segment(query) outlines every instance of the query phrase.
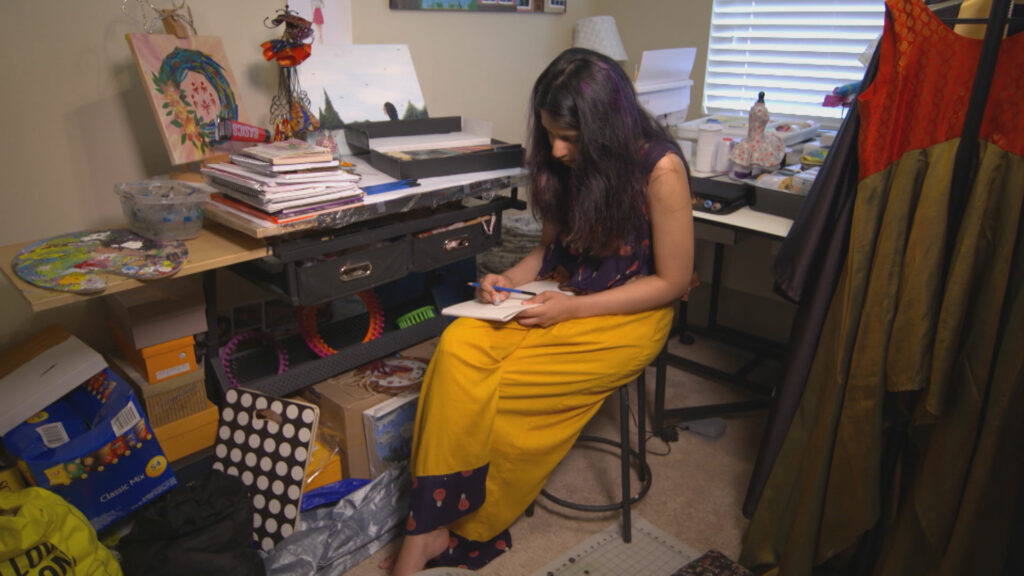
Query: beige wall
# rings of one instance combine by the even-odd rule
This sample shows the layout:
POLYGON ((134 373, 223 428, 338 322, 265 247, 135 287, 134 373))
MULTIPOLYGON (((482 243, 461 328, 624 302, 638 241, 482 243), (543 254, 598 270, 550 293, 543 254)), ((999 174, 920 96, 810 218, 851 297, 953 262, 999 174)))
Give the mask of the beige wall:
MULTIPOLYGON (((0 2, 0 21, 7 23, 0 41, 0 66, 6 77, 0 98, 4 112, 0 194, 4 201, 0 216, 0 245, 26 242, 76 230, 121 225, 122 219, 113 184, 167 173, 171 169, 124 35, 142 30, 121 13, 121 1, 102 2, 0 2)), ((527 95, 534 79, 551 58, 571 43, 573 21, 596 13, 615 15, 630 60, 625 67, 633 71, 643 50, 693 45, 699 48, 693 100, 699 102, 711 0, 569 0, 567 15, 528 15, 391 11, 386 0, 351 0, 354 43, 403 43, 409 46, 431 115, 464 115, 492 120, 497 138, 523 142, 527 95)), ((268 125, 270 99, 276 90, 276 67, 261 58, 258 44, 280 32, 264 29, 262 20, 284 4, 278 0, 194 0, 189 2, 200 34, 220 36, 236 77, 238 97, 254 124, 268 125)), ((101 349, 109 343, 100 299, 34 314, 6 278, 0 281, 0 348, 6 348, 46 325, 58 323, 101 349)), ((691 104, 690 117, 697 115, 696 104, 691 104)))

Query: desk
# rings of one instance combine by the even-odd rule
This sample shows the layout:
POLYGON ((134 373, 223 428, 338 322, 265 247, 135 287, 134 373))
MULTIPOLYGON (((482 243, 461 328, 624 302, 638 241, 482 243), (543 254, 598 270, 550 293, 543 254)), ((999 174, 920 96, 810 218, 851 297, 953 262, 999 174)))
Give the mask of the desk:
MULTIPOLYGON (((181 268, 172 278, 200 273, 267 256, 269 252, 265 243, 233 229, 213 223, 206 223, 197 238, 185 241, 188 251, 188 258, 181 268)), ((101 274, 107 284, 106 290, 97 294, 85 295, 49 290, 31 285, 17 276, 12 267, 12 261, 21 249, 34 242, 26 242, 0 247, 0 269, 26 300, 33 312, 51 309, 94 298, 143 286, 144 282, 113 274, 101 274)))
MULTIPOLYGON (((771 394, 746 380, 745 375, 765 356, 759 356, 734 373, 726 372, 669 352, 666 347, 655 361, 656 379, 654 409, 652 417, 652 430, 667 441, 677 437, 673 423, 697 420, 718 415, 747 411, 766 407, 771 394), (713 380, 742 388, 755 397, 751 400, 719 404, 674 408, 665 408, 665 391, 668 366, 678 368, 713 380)), ((784 239, 793 223, 791 219, 756 211, 747 206, 728 214, 714 214, 694 210, 694 238, 714 242, 714 250, 707 334, 712 336, 716 333, 725 332, 734 339, 738 336, 749 346, 765 349, 771 347, 755 339, 718 326, 717 320, 725 246, 735 244, 739 233, 748 233, 776 240, 784 239)))
MULTIPOLYGON (((319 217, 310 230, 314 234, 279 234, 272 238, 258 239, 249 228, 236 229, 208 218, 198 238, 186 241, 190 256, 174 278, 202 272, 208 312, 206 348, 208 390, 221 391, 228 387, 225 372, 216 360, 224 335, 218 334, 216 304, 216 271, 267 262, 269 266, 301 267, 306 259, 323 257, 327 253, 354 250, 365 244, 391 242, 402 248, 387 264, 393 279, 472 257, 491 244, 478 246, 457 236, 442 247, 443 255, 430 253, 428 243, 451 240, 459 232, 430 234, 429 240, 413 239, 412 235, 487 214, 496 214, 494 243, 500 238, 501 214, 506 209, 524 207, 516 192, 524 171, 517 168, 422 179, 419 187, 399 193, 377 196, 357 206, 319 217), (427 251, 425 258, 414 259, 413 248, 417 255, 427 251)), ((400 331, 389 327, 379 339, 344 347, 335 354, 321 358, 315 357, 301 341, 287 343, 297 350, 287 372, 257 377, 243 384, 266 393, 284 395, 438 335, 448 321, 440 316, 400 331)), ((95 295, 81 295, 38 288, 23 281, 11 268, 12 258, 29 242, 0 247, 0 268, 27 301, 33 312, 54 308, 143 286, 143 282, 103 273, 108 289, 95 295)), ((331 293, 338 297, 378 286, 377 273, 368 272, 350 287, 331 293)), ((309 305, 313 302, 292 301, 296 304, 309 305)), ((296 294, 279 294, 286 299, 296 294)), ((336 272, 332 281, 339 283, 336 272)))

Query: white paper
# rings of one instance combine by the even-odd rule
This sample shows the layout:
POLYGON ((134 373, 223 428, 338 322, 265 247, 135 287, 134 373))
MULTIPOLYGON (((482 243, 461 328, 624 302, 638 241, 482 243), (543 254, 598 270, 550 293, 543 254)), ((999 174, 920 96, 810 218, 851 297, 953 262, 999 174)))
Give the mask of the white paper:
MULTIPOLYGON (((509 293, 509 297, 497 305, 490 303, 481 302, 475 299, 462 302, 442 309, 442 315, 448 316, 465 317, 502 322, 507 322, 524 310, 531 308, 537 305, 523 304, 525 300, 532 298, 532 296, 513 293, 509 293)), ((571 293, 559 290, 557 282, 549 280, 541 280, 528 283, 517 288, 523 290, 533 292, 538 294, 545 291, 556 291, 571 295, 571 293)))
POLYGON ((693 82, 690 78, 696 53, 696 47, 646 51, 643 53, 640 66, 635 83, 639 101, 652 115, 659 116, 675 113, 684 118, 690 102, 690 89, 693 82))
POLYGON ((664 85, 678 84, 689 79, 692 71, 696 53, 696 47, 666 49, 644 51, 635 83, 638 90, 648 90, 657 89, 664 85))

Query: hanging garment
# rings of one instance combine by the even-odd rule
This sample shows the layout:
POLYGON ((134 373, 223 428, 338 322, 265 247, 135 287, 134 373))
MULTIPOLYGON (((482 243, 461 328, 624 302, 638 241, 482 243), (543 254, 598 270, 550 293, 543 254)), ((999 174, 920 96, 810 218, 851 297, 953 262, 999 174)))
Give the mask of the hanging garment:
POLYGON ((876 76, 859 98, 858 180, 845 261, 820 334, 800 402, 750 523, 740 562, 767 574, 812 574, 816 568, 848 572, 853 558, 874 567, 874 574, 999 574, 1006 552, 1016 492, 1021 480, 1024 427, 1016 416, 1024 409, 1024 229, 1020 225, 1024 186, 1024 119, 1016 111, 1024 77, 1024 35, 1002 40, 980 132, 978 168, 947 257, 948 211, 954 160, 981 48, 981 41, 956 35, 919 0, 887 0, 887 20, 879 47, 876 76), (885 534, 884 545, 867 558, 855 556, 873 529, 885 534), (899 447, 900 429, 906 429, 906 443, 898 458, 886 459, 887 450, 899 447), (891 515, 884 504, 891 493, 896 500, 891 515))
MULTIPOLYGON (((857 184, 857 161, 856 152, 860 123, 858 107, 855 100, 838 132, 829 152, 773 264, 774 291, 782 297, 800 304, 794 318, 786 352, 785 372, 777 385, 744 502, 743 512, 748 518, 752 515, 776 456, 799 404, 820 332, 846 256, 848 238, 857 184)), ((874 76, 876 59, 872 59, 863 80, 866 86, 874 76)))

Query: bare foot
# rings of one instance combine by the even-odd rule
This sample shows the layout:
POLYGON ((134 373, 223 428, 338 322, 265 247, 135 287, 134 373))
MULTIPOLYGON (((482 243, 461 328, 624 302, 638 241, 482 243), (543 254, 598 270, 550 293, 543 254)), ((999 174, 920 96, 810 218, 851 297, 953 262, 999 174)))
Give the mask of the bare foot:
POLYGON ((442 553, 448 546, 450 536, 447 527, 440 527, 431 532, 414 535, 405 535, 397 555, 387 558, 379 564, 380 568, 386 570, 391 569, 391 576, 409 576, 423 570, 428 561, 442 553))

